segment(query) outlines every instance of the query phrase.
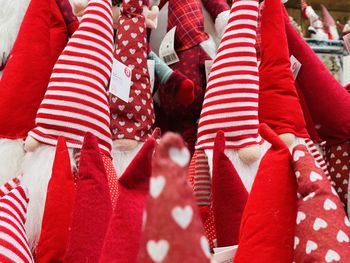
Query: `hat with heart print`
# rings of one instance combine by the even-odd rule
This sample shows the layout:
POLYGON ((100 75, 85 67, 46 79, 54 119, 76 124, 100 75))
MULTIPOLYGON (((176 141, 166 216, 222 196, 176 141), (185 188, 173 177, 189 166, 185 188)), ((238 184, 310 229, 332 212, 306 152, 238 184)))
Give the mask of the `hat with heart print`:
POLYGON ((140 251, 138 257, 139 262, 209 262, 210 253, 208 244, 195 200, 194 201, 193 193, 187 182, 187 169, 190 159, 190 155, 182 140, 179 136, 172 133, 166 133, 162 138, 154 156, 152 175, 150 183, 149 199, 144 214, 143 230, 140 251))

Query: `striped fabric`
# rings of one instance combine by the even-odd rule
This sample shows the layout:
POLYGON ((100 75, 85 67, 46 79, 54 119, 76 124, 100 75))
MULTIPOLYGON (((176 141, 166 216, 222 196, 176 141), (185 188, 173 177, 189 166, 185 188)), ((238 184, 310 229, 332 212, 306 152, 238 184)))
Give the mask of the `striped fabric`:
POLYGON ((196 199, 199 206, 210 206, 211 202, 211 179, 209 169, 207 156, 203 150, 196 150, 194 157, 195 157, 195 161, 194 182, 194 195, 196 199))
POLYGON ((310 139, 305 139, 306 147, 307 145, 308 150, 314 159, 318 166, 322 169, 326 176, 330 179, 329 174, 326 163, 323 157, 320 153, 319 151, 312 140, 310 139))
POLYGON ((259 79, 255 46, 256 42, 256 35, 258 12, 258 1, 254 0, 243 0, 241 1, 235 1, 232 6, 227 28, 223 37, 220 45, 210 73, 202 110, 199 122, 197 149, 212 149, 217 131, 221 130, 225 132, 226 142, 226 148, 241 148, 255 144, 261 144, 262 140, 258 133, 258 105, 259 79))
POLYGON ((103 153, 110 155, 111 148, 110 117, 106 88, 109 81, 112 66, 113 50, 113 37, 112 20, 111 1, 107 0, 90 0, 79 27, 60 56, 53 70, 48 88, 36 117, 36 123, 37 127, 28 134, 41 142, 56 146, 58 136, 63 136, 67 141, 68 147, 81 149, 84 136, 86 132, 91 132, 98 138, 100 147, 103 153))
POLYGON ((9 193, 0 199, 0 262, 12 262, 21 263, 34 262, 32 255, 29 248, 28 242, 24 228, 24 226, 26 219, 26 213, 28 202, 29 201, 25 190, 22 186, 18 186, 9 193))
POLYGON ((15 177, 4 184, 0 187, 0 198, 6 195, 7 194, 16 187, 20 184, 20 179, 19 177, 15 177))

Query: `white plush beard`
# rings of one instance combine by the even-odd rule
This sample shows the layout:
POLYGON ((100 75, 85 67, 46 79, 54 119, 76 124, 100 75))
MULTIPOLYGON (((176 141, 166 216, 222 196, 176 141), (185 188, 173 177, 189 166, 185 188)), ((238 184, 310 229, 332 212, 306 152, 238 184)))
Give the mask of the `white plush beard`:
MULTIPOLYGON (((37 245, 40 237, 42 222, 46 199, 48 184, 52 174, 52 170, 56 149, 54 146, 42 145, 33 152, 25 154, 23 166, 23 177, 21 183, 24 186, 28 189, 29 197, 29 202, 27 210, 27 217, 25 227, 30 247, 33 252, 37 245)), ((73 155, 73 150, 69 150, 72 168, 72 172, 76 164, 73 155)))

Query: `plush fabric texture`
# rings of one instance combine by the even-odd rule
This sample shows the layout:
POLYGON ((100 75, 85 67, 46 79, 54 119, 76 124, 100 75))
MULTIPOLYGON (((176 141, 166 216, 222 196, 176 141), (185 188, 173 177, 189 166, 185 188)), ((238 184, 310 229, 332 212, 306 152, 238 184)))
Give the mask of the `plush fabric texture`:
POLYGON ((18 186, 9 193, 0 199, 0 261, 5 263, 6 262, 27 263, 34 262, 33 257, 29 248, 27 237, 24 229, 24 225, 26 220, 26 212, 29 199, 28 199, 26 190, 22 186, 18 186))
POLYGON ((211 204, 212 185, 212 181, 210 175, 208 160, 206 156, 204 151, 200 150, 197 150, 193 158, 195 158, 195 163, 193 164, 195 168, 194 177, 194 195, 199 206, 210 206, 211 204))
POLYGON ((348 191, 349 181, 350 159, 350 142, 346 142, 341 144, 325 147, 325 157, 327 164, 329 173, 333 182, 336 182, 334 187, 338 194, 344 206, 346 206, 348 202, 348 191))
POLYGON ((213 157, 212 199, 212 203, 214 215, 217 240, 217 246, 221 247, 237 245, 239 240, 239 232, 243 211, 247 202, 248 197, 248 193, 239 176, 232 163, 225 153, 225 139, 224 132, 219 131, 216 137, 214 146, 213 157))
POLYGON ((107 176, 97 142, 97 138, 89 132, 85 137, 83 147, 81 151, 81 156, 79 168, 79 174, 75 199, 73 209, 72 219, 67 247, 63 262, 98 262, 102 248, 108 225, 108 223, 112 213, 112 209, 107 176))
POLYGON ((288 148, 271 129, 264 124, 262 124, 259 129, 260 134, 272 145, 265 155, 262 160, 243 214, 240 231, 239 246, 235 258, 235 263, 246 262, 250 262, 289 263, 293 261, 293 247, 296 215, 297 211, 297 190, 296 179, 293 173, 291 161, 291 156, 288 148))
POLYGON ((75 188, 69 154, 64 137, 59 137, 52 171, 52 175, 48 185, 45 207, 42 224, 40 237, 38 245, 36 249, 36 262, 62 262, 66 248, 69 234, 69 230, 72 217, 73 205, 75 194, 75 188))
POLYGON ((155 146, 155 139, 149 138, 144 144, 118 181, 118 197, 114 211, 110 220, 100 259, 100 263, 108 262, 129 263, 136 262, 138 252, 140 245, 143 212, 145 208, 149 187, 149 179, 151 175, 152 163, 151 161, 155 146))
POLYGON ((113 208, 115 207, 117 199, 118 199, 118 179, 116 171, 112 161, 111 157, 104 155, 102 155, 102 157, 104 165, 106 172, 109 185, 111 199, 112 207, 113 208))
POLYGON ((138 258, 138 262, 210 262, 209 257, 210 255, 208 242, 205 236, 203 227, 192 192, 187 182, 187 169, 190 159, 190 154, 179 135, 171 133, 167 133, 162 138, 157 148, 153 161, 149 196, 143 222, 144 226, 140 250, 138 258))
POLYGON ((16 177, 3 184, 0 188, 0 198, 8 194, 9 192, 20 184, 20 177, 16 177))
POLYGON ((215 59, 209 75, 208 82, 198 127, 198 141, 195 149, 212 149, 214 145, 214 141, 217 131, 221 130, 225 132, 226 142, 226 148, 232 148, 237 149, 262 143, 262 140, 258 133, 258 111, 259 89, 259 79, 255 47, 258 12, 258 1, 235 1, 232 6, 227 27, 222 39, 215 59))
POLYGON ((294 55, 299 60, 302 65, 296 81, 304 97, 317 131, 321 138, 331 145, 341 143, 350 139, 350 110, 350 95, 331 74, 314 52, 302 38, 294 28, 285 14, 285 23, 290 55, 294 55))
POLYGON ((111 74, 113 50, 113 36, 111 2, 107 0, 100 1, 94 0, 90 0, 78 29, 68 43, 55 65, 52 73, 47 91, 38 111, 36 118, 36 128, 30 131, 29 135, 39 141, 51 145, 56 145, 58 136, 64 136, 67 141, 67 147, 72 148, 81 149, 85 132, 92 132, 97 138, 102 152, 107 155, 110 155, 111 147, 111 134, 109 129, 110 125, 108 100, 106 93, 106 88, 111 74))
POLYGON ((76 16, 74 15, 71 4, 70 4, 69 0, 56 0, 56 2, 60 9, 64 19, 66 25, 68 29, 69 36, 72 36, 74 32, 75 32, 79 25, 79 22, 76 16))
POLYGON ((350 224, 344 210, 341 202, 337 194, 321 169, 317 166, 312 157, 307 151, 306 147, 302 145, 297 145, 293 151, 293 164, 298 183, 298 208, 294 246, 295 250, 294 257, 294 262, 347 262, 350 256, 350 224))
POLYGON ((112 95, 110 97, 111 123, 111 128, 113 140, 122 139, 129 139, 139 141, 145 141, 152 133, 151 129, 155 120, 149 73, 148 74, 147 60, 148 48, 146 36, 147 36, 145 18, 142 13, 142 2, 135 0, 123 1, 121 8, 121 15, 118 22, 116 40, 116 49, 113 57, 122 63, 132 69, 132 74, 131 78, 132 82, 130 89, 129 101, 126 102, 112 95))
POLYGON ((26 137, 28 132, 35 126, 35 116, 45 92, 53 64, 50 58, 51 54, 50 47, 50 0, 33 0, 30 3, 20 29, 10 57, 7 62, 0 84, 0 121, 7 124, 0 126, 0 137, 14 139, 22 139, 26 137))
POLYGON ((308 138, 305 121, 294 82, 294 78, 292 74, 287 40, 285 30, 283 14, 282 10, 283 6, 280 0, 265 0, 261 20, 261 62, 259 66, 260 85, 259 94, 259 118, 260 122, 268 124, 277 134, 291 133, 298 137, 308 138))
POLYGON ((209 13, 214 22, 215 22, 215 20, 219 14, 225 11, 230 10, 230 8, 226 0, 214 0, 216 1, 210 0, 201 0, 201 1, 206 9, 209 13))
POLYGON ((181 1, 173 0, 169 0, 168 15, 168 30, 170 30, 176 26, 175 43, 175 48, 176 52, 184 51, 198 45, 205 40, 208 39, 208 35, 204 31, 204 19, 201 7, 200 0, 187 0, 181 1))

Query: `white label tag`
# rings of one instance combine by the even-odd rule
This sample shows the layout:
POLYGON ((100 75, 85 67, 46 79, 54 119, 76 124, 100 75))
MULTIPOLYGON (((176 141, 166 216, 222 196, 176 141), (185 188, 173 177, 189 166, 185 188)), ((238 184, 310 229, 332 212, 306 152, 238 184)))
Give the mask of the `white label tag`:
POLYGON ((350 53, 350 33, 348 34, 343 37, 344 41, 344 44, 348 52, 350 53))
POLYGON ((155 78, 155 61, 153 60, 147 60, 147 63, 148 69, 151 85, 151 93, 153 93, 155 78))
POLYGON ((111 79, 109 89, 109 93, 110 93, 124 101, 128 103, 129 99, 131 83, 132 70, 114 58, 113 59, 113 63, 111 79))
POLYGON ((238 246, 231 246, 227 247, 224 247, 214 248, 214 252, 213 259, 214 259, 216 263, 230 263, 234 262, 234 257, 237 250, 238 246))
POLYGON ((291 66, 291 70, 293 73, 294 79, 296 79, 298 75, 302 65, 293 55, 290 58, 291 66))
POLYGON ((176 52, 174 47, 176 27, 174 27, 168 32, 167 33, 162 41, 162 42, 159 49, 159 57, 168 65, 174 64, 175 63, 179 61, 179 59, 176 52))
POLYGON ((206 80, 208 81, 209 74, 213 63, 213 60, 205 60, 205 64, 206 80))

